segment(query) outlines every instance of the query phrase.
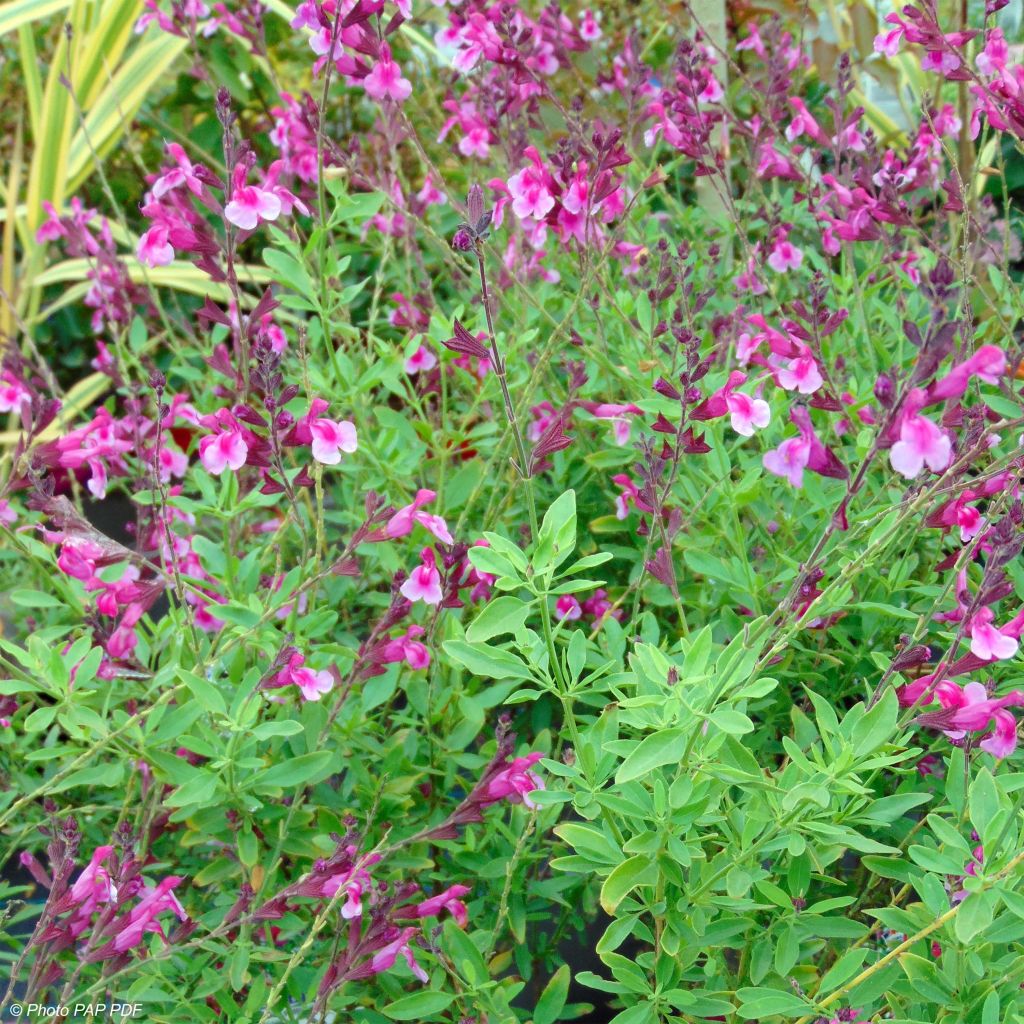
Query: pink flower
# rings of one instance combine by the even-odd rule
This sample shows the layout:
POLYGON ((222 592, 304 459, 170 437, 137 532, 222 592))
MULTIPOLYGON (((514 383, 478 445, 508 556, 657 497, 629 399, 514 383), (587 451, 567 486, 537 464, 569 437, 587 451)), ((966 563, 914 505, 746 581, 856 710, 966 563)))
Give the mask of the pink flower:
POLYGON ((947 468, 952 458, 952 447, 950 439, 939 427, 923 416, 913 415, 904 419, 900 431, 900 440, 891 447, 890 462, 894 470, 910 480, 918 476, 926 464, 933 472, 941 472, 947 468))
POLYGON ((401 594, 409 600, 413 602, 420 600, 427 604, 436 605, 440 603, 442 599, 441 577, 436 565, 436 559, 433 549, 426 547, 421 552, 422 563, 410 575, 400 588, 401 594))
POLYGON ((544 756, 540 753, 533 752, 522 757, 518 757, 496 773, 488 782, 482 803, 488 804, 497 802, 502 799, 507 799, 513 803, 522 802, 531 808, 537 806, 529 800, 528 794, 538 789, 544 789, 543 780, 529 769, 544 756))
MULTIPOLYGON (((162 926, 155 920, 159 914, 169 910, 173 911, 180 920, 187 920, 187 915, 171 891, 183 880, 177 876, 167 876, 154 888, 149 886, 143 890, 143 896, 131 911, 123 928, 108 945, 112 952, 121 953, 142 943, 145 932, 156 932, 163 936, 162 926)), ((93 954, 99 957, 106 947, 93 954)))
POLYGON ((543 219, 554 206, 555 201, 549 189, 550 178, 536 150, 532 147, 528 147, 525 152, 532 162, 510 178, 507 183, 508 192, 512 198, 512 208, 517 217, 523 219, 531 217, 537 220, 543 219))
POLYGON ((985 662, 1012 658, 1016 653, 1020 644, 1017 639, 1002 632, 992 624, 994 614, 991 609, 986 607, 979 610, 973 617, 970 630, 971 638, 970 651, 985 662))
POLYGON ((988 32, 983 50, 976 58, 976 64, 979 71, 984 75, 996 75, 1005 70, 1009 56, 1009 50, 1002 30, 997 27, 988 32))
POLYGON ((957 54, 944 50, 942 51, 927 51, 921 61, 922 69, 945 75, 955 71, 961 66, 961 62, 957 54))
POLYGON ((419 489, 412 503, 400 509, 394 514, 385 527, 386 537, 396 538, 410 534, 415 523, 419 523, 440 540, 448 544, 454 543, 443 517, 421 511, 422 506, 436 499, 436 492, 428 489, 419 489))
POLYGON ((58 905, 62 909, 57 912, 84 905, 88 906, 90 912, 101 903, 108 903, 117 899, 117 892, 105 863, 113 852, 113 846, 107 845, 96 848, 89 862, 58 905))
POLYGON ((304 655, 295 651, 290 657, 287 665, 278 672, 274 680, 274 685, 279 686, 293 685, 297 687, 306 701, 319 701, 322 695, 331 691, 335 681, 333 675, 327 670, 314 671, 304 665, 304 655))
POLYGON ((414 353, 404 361, 404 369, 407 374, 414 375, 422 371, 428 371, 436 366, 438 361, 435 355, 426 346, 420 345, 414 353))
POLYGON ((157 224, 150 228, 140 237, 137 249, 137 258, 144 264, 151 267, 163 266, 172 262, 175 254, 174 249, 169 241, 169 228, 164 224, 157 224))
POLYGON ((741 392, 732 392, 727 395, 725 400, 732 427, 740 435, 749 437, 753 435, 755 430, 766 427, 770 421, 770 409, 767 403, 761 399, 754 399, 741 392))
POLYGON ((460 927, 465 928, 468 922, 468 910, 461 898, 471 891, 469 886, 456 884, 440 893, 421 902, 415 908, 415 916, 419 918, 439 916, 444 911, 449 911, 460 927))
POLYGON ((796 488, 802 488, 804 471, 810 459, 811 443, 803 437, 786 439, 778 447, 765 453, 762 460, 766 470, 775 475, 787 479, 796 488))
POLYGON ((803 258, 802 251, 787 240, 777 241, 767 259, 768 265, 777 272, 781 273, 797 269, 801 266, 803 258))
POLYGON ((222 409, 212 417, 203 417, 204 421, 213 420, 221 428, 218 433, 202 438, 199 445, 200 462, 211 474, 219 476, 227 467, 236 472, 244 465, 248 454, 248 446, 242 429, 228 410, 222 409))
POLYGON ((1002 350, 993 345, 983 345, 975 354, 953 368, 943 377, 935 381, 927 391, 927 403, 961 397, 966 390, 971 377, 976 376, 987 384, 997 384, 999 380, 1006 372, 1006 357, 1002 350))
POLYGON ((401 76, 401 68, 391 57, 390 47, 386 44, 382 44, 379 59, 366 77, 362 79, 362 85, 368 95, 379 101, 389 98, 399 103, 408 98, 412 90, 411 82, 401 76))
POLYGON ((621 446, 628 443, 631 431, 631 417, 643 413, 639 407, 632 403, 624 404, 600 403, 593 405, 587 404, 586 408, 596 417, 600 419, 608 419, 612 421, 612 430, 615 443, 621 446))
POLYGON ((795 390, 802 394, 812 394, 822 386, 823 381, 815 360, 812 355, 805 355, 790 360, 782 367, 776 371, 776 378, 780 386, 787 390, 795 390))
POLYGON ((574 621, 580 619, 582 615, 582 610, 578 600, 572 595, 566 594, 558 597, 555 607, 555 611, 558 618, 562 620, 574 621))
POLYGON ((0 413, 20 412, 23 407, 28 407, 31 403, 31 394, 26 386, 9 370, 5 370, 0 376, 0 413))
POLYGON ((155 181, 151 189, 153 198, 160 199, 169 191, 184 185, 198 197, 203 193, 203 184, 195 173, 195 167, 189 159, 181 146, 176 143, 169 143, 166 150, 176 162, 176 166, 165 172, 155 181))
POLYGON ((357 450, 357 436, 355 426, 349 421, 338 422, 325 418, 317 418, 310 421, 308 426, 312 438, 311 449, 314 460, 326 465, 337 465, 341 460, 341 452, 351 454, 357 450))
POLYGON ((431 658, 429 649, 415 638, 423 635, 425 631, 423 627, 415 624, 410 626, 403 635, 389 641, 384 645, 381 657, 382 663, 392 663, 403 661, 414 670, 422 670, 429 667, 431 658))
POLYGON ((282 203, 280 198, 272 192, 253 186, 243 185, 234 189, 231 201, 226 204, 224 212, 225 217, 230 223, 243 230, 254 230, 261 221, 273 221, 282 213, 282 203))
POLYGON ((369 963, 369 970, 373 975, 392 968, 399 955, 403 957, 413 974, 421 981, 425 983, 429 981, 429 976, 417 962, 408 944, 410 938, 418 930, 412 926, 401 931, 397 938, 374 953, 369 963))
POLYGON ((591 42, 601 38, 602 32, 594 14, 591 10, 587 9, 581 13, 580 37, 586 41, 591 42))
POLYGON ((785 131, 786 139, 792 143, 805 134, 821 145, 828 145, 827 137, 813 116, 808 110, 802 99, 795 97, 790 97, 788 101, 796 112, 794 118, 785 131))

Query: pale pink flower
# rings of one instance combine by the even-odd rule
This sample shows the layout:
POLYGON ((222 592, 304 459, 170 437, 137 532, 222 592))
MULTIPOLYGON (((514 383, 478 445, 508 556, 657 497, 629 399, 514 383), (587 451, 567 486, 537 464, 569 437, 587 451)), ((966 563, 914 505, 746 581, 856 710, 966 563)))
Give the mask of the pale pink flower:
POLYGON ((904 419, 900 431, 900 440, 893 445, 890 454, 890 462, 893 469, 908 479, 915 479, 926 465, 935 472, 941 472, 947 468, 952 458, 952 446, 949 437, 936 425, 925 417, 914 415, 904 419))
POLYGON ((403 583, 400 589, 401 594, 409 600, 413 602, 420 600, 427 604, 436 605, 440 603, 443 597, 440 574, 436 566, 436 560, 434 552, 431 548, 424 548, 421 552, 421 565, 414 569, 407 580, 403 583))
POLYGON ((811 442, 801 436, 784 440, 778 447, 765 453, 762 460, 766 470, 775 475, 787 479, 796 488, 802 488, 804 471, 810 459, 811 442))
POLYGON ((776 379, 781 387, 787 390, 795 390, 802 394, 812 394, 822 386, 823 380, 813 356, 809 355, 804 355, 790 360, 776 371, 776 379))
POLYGON ((178 143, 169 143, 166 148, 171 157, 175 160, 176 166, 164 172, 154 183, 151 190, 154 199, 161 199, 167 192, 184 185, 198 197, 203 193, 203 184, 195 173, 195 167, 186 154, 183 148, 178 143))
POLYGON ((243 230, 254 230, 261 221, 273 221, 282 213, 282 200, 271 191, 254 186, 235 187, 231 201, 226 204, 224 212, 225 217, 230 223, 243 230))
POLYGON ((555 201, 549 189, 549 177, 537 152, 532 146, 525 151, 532 162, 507 180, 508 193, 512 198, 512 208, 517 217, 523 219, 531 217, 538 220, 543 219, 554 206, 555 201))
POLYGON ((994 614, 991 609, 986 607, 979 610, 973 617, 970 630, 971 638, 970 650, 975 656, 984 661, 1005 660, 1013 657, 1018 650, 1019 642, 1015 637, 1004 634, 1000 629, 992 625, 994 614))
POLYGON ((425 345, 420 345, 415 352, 405 360, 404 365, 405 372, 410 375, 414 375, 422 371, 428 371, 437 365, 437 357, 425 345))
POLYGON ((237 472, 245 463, 248 452, 248 446, 241 428, 236 425, 228 424, 216 434, 202 438, 199 447, 200 463, 212 474, 218 476, 227 468, 237 472))
POLYGON ((955 71, 962 65, 959 58, 955 53, 945 51, 927 51, 922 58, 921 63, 922 69, 944 75, 955 71))
POLYGON ((802 250, 795 246, 787 240, 781 240, 775 243, 767 260, 768 265, 777 272, 782 273, 797 269, 801 266, 803 258, 802 250))

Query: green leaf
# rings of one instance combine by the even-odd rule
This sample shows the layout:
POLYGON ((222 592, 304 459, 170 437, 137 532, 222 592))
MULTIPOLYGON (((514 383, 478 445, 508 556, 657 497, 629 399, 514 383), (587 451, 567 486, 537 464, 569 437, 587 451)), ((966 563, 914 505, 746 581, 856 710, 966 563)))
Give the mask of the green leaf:
POLYGON ((208 711, 221 714, 226 714, 227 708, 224 697, 213 683, 203 677, 183 669, 179 669, 178 676, 187 686, 197 701, 208 711))
POLYGON ((447 1008, 453 1000, 454 996, 441 992, 428 990, 418 992, 400 999, 381 1008, 381 1012, 393 1020, 406 1021, 423 1020, 430 1015, 438 1013, 447 1008))
POLYGON ((163 801, 170 806, 181 807, 195 804, 202 805, 211 802, 218 789, 219 783, 218 776, 209 771, 198 770, 194 777, 178 788, 163 801))
POLYGON ((533 1015, 534 1024, 554 1024, 558 1019, 565 1005, 568 994, 570 981, 570 971, 568 965, 562 965, 550 979, 541 994, 536 1005, 533 1015))
POLYGON ((753 723, 748 716, 738 711, 727 708, 719 708, 712 714, 710 719, 711 723, 727 734, 740 735, 752 732, 754 728, 753 723))
POLYGON ((486 641, 497 635, 516 632, 524 623, 530 610, 529 604, 511 596, 501 596, 490 600, 466 631, 466 639, 473 643, 486 641))
POLYGON ((999 810, 999 793, 995 780, 987 767, 981 767, 972 781, 969 789, 968 804, 971 822, 979 835, 985 836, 988 825, 995 817, 999 810))
POLYGON ((533 676, 525 662, 510 651, 491 647, 484 643, 474 644, 463 641, 452 640, 444 643, 443 647, 446 653, 474 674, 495 679, 514 679, 531 680, 533 676))
POLYGON ((622 784, 642 777, 657 767, 679 761, 683 751, 686 730, 677 727, 664 730, 645 737, 633 751, 626 758, 616 774, 616 784, 622 784))
POLYGON ((958 940, 963 943, 968 943, 978 934, 991 924, 993 917, 993 908, 989 893, 969 893, 964 900, 959 904, 955 920, 955 933, 958 940))
POLYGON ((20 589, 10 592, 9 597, 12 603, 22 607, 35 608, 50 608, 63 606, 64 602, 54 595, 44 592, 27 589, 20 589))
POLYGON ((613 915, 617 906, 627 894, 639 885, 654 885, 658 874, 655 864, 645 855, 635 855, 618 865, 605 880, 601 888, 600 899, 602 907, 608 915, 613 915))
POLYGON ((793 993, 769 988, 741 988, 736 993, 742 1002, 736 1013, 744 1019, 756 1020, 763 1016, 778 1015, 794 1017, 803 1015, 813 1008, 808 1003, 793 993))
POLYGON ((252 786, 264 788, 288 788, 301 785, 309 785, 319 781, 329 775, 336 760, 336 754, 330 751, 318 751, 295 757, 289 758, 258 773, 252 780, 252 786))
POLYGON ((268 247, 263 250, 263 258, 265 263, 275 274, 278 281, 286 285, 305 297, 315 300, 316 289, 313 282, 305 268, 297 259, 287 253, 268 247))
POLYGON ((570 489, 562 494, 547 510, 540 528, 536 546, 533 554, 534 570, 541 573, 551 567, 556 568, 570 556, 575 548, 577 516, 575 491, 570 489))

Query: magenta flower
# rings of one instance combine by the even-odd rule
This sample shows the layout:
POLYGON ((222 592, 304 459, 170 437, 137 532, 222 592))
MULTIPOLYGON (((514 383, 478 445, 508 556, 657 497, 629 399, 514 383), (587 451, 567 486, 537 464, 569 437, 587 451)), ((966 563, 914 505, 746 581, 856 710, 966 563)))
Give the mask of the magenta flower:
POLYGON ((805 134, 823 146, 828 146, 829 141, 827 136, 813 116, 808 110, 803 100, 797 97, 789 97, 788 102, 795 112, 795 116, 785 131, 786 139, 792 143, 805 134))
POLYGON ((925 417, 916 415, 904 418, 900 430, 900 440, 893 445, 890 454, 890 462, 894 470, 910 480, 918 476, 926 464, 933 472, 941 472, 949 466, 952 458, 952 446, 949 437, 937 426, 925 417))
POLYGON ((1019 644, 1017 639, 1000 631, 1000 629, 992 625, 994 614, 990 608, 985 607, 980 609, 973 617, 970 629, 971 640, 970 649, 975 656, 985 661, 1003 660, 1011 658, 1016 654, 1019 644))
POLYGON ((243 230, 254 230, 261 221, 273 221, 282 213, 282 200, 273 192, 254 186, 243 185, 234 189, 231 201, 225 206, 224 213, 225 217, 230 223, 243 230))
POLYGON ((31 404, 31 394, 27 387, 9 370, 4 370, 0 376, 0 413, 17 412, 31 404))
POLYGON ((277 686, 296 685, 305 701, 319 701, 322 695, 331 691, 335 682, 333 675, 327 670, 316 671, 304 666, 305 658, 300 652, 293 652, 289 658, 287 665, 278 672, 272 685, 277 686))
POLYGON ((167 265, 173 261, 176 252, 169 241, 169 230, 166 224, 155 224, 140 236, 136 252, 140 262, 151 267, 167 265))
POLYGON ((927 393, 927 403, 958 398, 966 391, 970 378, 974 376, 989 384, 997 384, 999 380, 1006 372, 1006 358, 1001 349, 991 345, 984 345, 973 355, 963 362, 954 367, 943 377, 932 384, 927 393))
POLYGON ((379 57, 369 74, 361 80, 363 87, 368 95, 379 101, 391 99, 399 104, 408 98, 412 90, 411 82, 401 76, 401 68, 391 57, 390 46, 382 43, 379 57))
POLYGON ((415 523, 419 523, 442 542, 449 544, 454 542, 443 517, 422 511, 422 506, 436 499, 436 492, 421 488, 417 492, 412 503, 396 511, 384 528, 386 536, 391 539, 408 535, 412 530, 415 523))
POLYGON ((438 605, 442 599, 441 577, 436 565, 436 559, 433 549, 426 547, 421 552, 422 563, 410 575, 400 588, 401 594, 412 602, 422 600, 425 604, 438 605))
POLYGON ((570 594, 566 594, 558 597, 555 607, 555 612, 557 617, 562 620, 574 621, 582 618, 582 609, 579 602, 576 597, 570 594))
POLYGON ((413 974, 421 981, 425 983, 429 981, 429 977, 416 960, 412 951, 409 946, 409 940, 418 930, 414 927, 409 927, 402 930, 395 939, 375 952, 369 962, 369 970, 371 974, 378 974, 393 967, 399 955, 403 957, 413 974))
POLYGON ((384 645, 380 660, 385 663, 391 663, 405 661, 408 666, 414 670, 422 670, 429 667, 431 658, 429 649, 416 638, 425 634, 424 627, 415 624, 409 626, 403 635, 389 641, 384 645))
POLYGON ((521 757, 518 757, 495 773, 487 782, 481 802, 485 805, 507 799, 513 803, 522 802, 528 807, 533 808, 537 806, 529 798, 529 793, 539 789, 544 789, 543 779, 529 769, 544 756, 536 751, 521 757))
POLYGON ((732 427, 738 434, 748 437, 753 435, 756 429, 766 428, 770 421, 770 409, 767 403, 761 399, 754 399, 741 392, 731 392, 725 399, 727 409, 732 427))
MULTIPOLYGON (((156 887, 148 887, 143 890, 143 896, 132 910, 121 929, 108 946, 112 948, 112 952, 121 953, 137 946, 142 942, 145 932, 155 932, 166 939, 163 929, 156 919, 161 913, 172 910, 181 921, 188 920, 187 915, 172 891, 183 880, 177 876, 168 876, 160 881, 156 887)), ((94 956, 101 958, 102 948, 94 956)))
POLYGON ((415 916, 419 918, 439 916, 443 911, 448 911, 456 921, 460 927, 465 928, 468 922, 468 910, 461 898, 471 891, 469 886, 457 884, 451 886, 442 892, 419 903, 414 910, 415 916))

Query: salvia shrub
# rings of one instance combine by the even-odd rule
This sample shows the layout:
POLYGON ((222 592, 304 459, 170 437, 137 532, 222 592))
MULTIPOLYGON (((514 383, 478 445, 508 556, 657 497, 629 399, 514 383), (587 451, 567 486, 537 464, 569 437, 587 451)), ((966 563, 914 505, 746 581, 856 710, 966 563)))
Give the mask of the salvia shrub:
POLYGON ((866 5, 617 4, 396 0, 118 3, 69 8, 66 29, 20 3, 0 5, 12 108, 0 114, 6 137, 2 352, 0 780, 3 1013, 171 1021, 523 1024, 754 1021, 1024 1022, 1024 776, 1017 744, 1024 689, 1018 656, 1024 621, 1020 198, 1024 73, 1013 5, 920 2, 873 16, 866 5), (140 76, 160 54, 143 96, 96 102, 109 73, 86 43, 140 76))

